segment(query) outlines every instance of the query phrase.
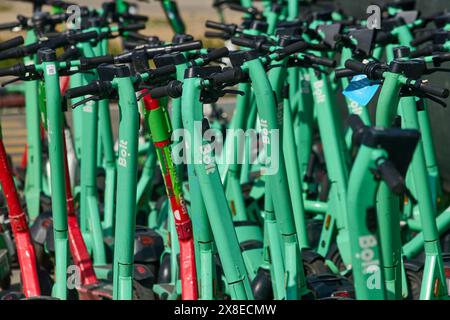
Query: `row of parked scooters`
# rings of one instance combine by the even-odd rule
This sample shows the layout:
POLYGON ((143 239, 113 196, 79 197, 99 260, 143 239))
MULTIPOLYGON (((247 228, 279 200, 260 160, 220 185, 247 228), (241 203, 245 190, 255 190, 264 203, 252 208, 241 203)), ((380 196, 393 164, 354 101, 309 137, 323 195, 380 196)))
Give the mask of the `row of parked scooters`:
POLYGON ((206 21, 206 37, 225 40, 222 48, 206 48, 186 32, 182 14, 173 0, 160 1, 175 35, 170 42, 144 34, 147 18, 136 13, 136 5, 119 0, 106 2, 99 8, 80 6, 74 20, 70 2, 55 0, 34 0, 32 17, 19 15, 14 22, 0 24, 0 30, 23 31, 27 33, 0 43, 0 60, 10 63, 0 70, 6 94, 24 94, 27 140, 22 165, 13 168, 0 138, 1 225, 0 258, 1 299, 148 299, 244 299, 375 299, 447 299, 450 274, 450 234, 450 203, 442 187, 428 112, 429 106, 444 105, 450 91, 428 81, 429 74, 450 71, 441 65, 450 60, 450 14, 442 11, 427 17, 415 9, 415 0, 390 3, 381 8, 381 29, 372 28, 365 17, 350 17, 326 1, 271 0, 214 1, 218 21, 206 21), (10 290, 12 270, 18 266, 21 277, 20 290, 10 290), (122 47, 119 54, 110 54, 107 43, 120 37, 122 47), (240 24, 226 23, 227 16, 243 15, 240 24), (119 124, 112 121, 116 107, 119 111, 119 124), (117 140, 112 132, 118 126, 117 140))

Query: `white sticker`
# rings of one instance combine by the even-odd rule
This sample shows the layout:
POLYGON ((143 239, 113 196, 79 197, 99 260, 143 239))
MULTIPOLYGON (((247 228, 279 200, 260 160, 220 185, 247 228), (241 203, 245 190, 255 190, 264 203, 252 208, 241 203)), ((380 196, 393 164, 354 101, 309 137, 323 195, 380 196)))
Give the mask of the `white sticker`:
POLYGON ((56 73, 56 69, 55 65, 47 65, 46 68, 47 75, 55 75, 56 73))

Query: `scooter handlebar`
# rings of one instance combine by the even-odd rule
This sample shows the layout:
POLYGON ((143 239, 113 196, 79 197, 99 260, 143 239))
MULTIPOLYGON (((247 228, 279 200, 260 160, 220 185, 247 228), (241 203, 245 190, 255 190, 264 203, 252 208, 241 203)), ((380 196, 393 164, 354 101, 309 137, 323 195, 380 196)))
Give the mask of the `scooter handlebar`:
POLYGON ((321 65, 328 67, 333 68, 336 66, 336 61, 325 57, 321 57, 313 55, 308 54, 303 56, 306 58, 314 64, 321 65))
POLYGON ((105 63, 108 64, 113 64, 115 61, 114 56, 110 55, 105 55, 107 56, 102 56, 87 58, 82 58, 80 59, 81 63, 81 68, 84 69, 91 69, 97 67, 97 66, 105 63))
POLYGON ((386 160, 381 164, 377 168, 382 178, 386 183, 391 191, 395 194, 400 195, 405 192, 405 184, 403 178, 395 166, 390 160, 386 160))
POLYGON ((204 33, 205 37, 210 38, 219 38, 225 40, 229 40, 231 38, 229 34, 226 32, 219 32, 207 31, 204 33))
POLYGON ((134 14, 126 13, 124 13, 120 15, 123 19, 130 20, 146 22, 150 19, 147 16, 134 14))
POLYGON ((446 98, 449 96, 450 92, 448 89, 434 86, 429 84, 426 82, 422 82, 418 85, 418 89, 423 92, 428 94, 434 96, 441 98, 446 98))
POLYGON ((177 98, 181 96, 182 92, 182 84, 179 80, 175 80, 170 82, 165 86, 159 87, 151 89, 150 92, 151 97, 156 99, 168 96, 173 98, 177 98))
POLYGON ((119 33, 121 33, 129 31, 136 31, 141 30, 146 28, 146 25, 143 23, 134 23, 136 24, 131 24, 119 27, 119 33))
POLYGON ((366 64, 356 60, 347 60, 345 63, 345 67, 354 71, 355 72, 359 73, 357 74, 361 74, 365 73, 366 65, 366 64))
POLYGON ((381 79, 383 78, 383 74, 386 70, 387 66, 386 68, 383 64, 376 62, 370 62, 366 64, 356 60, 352 60, 350 59, 345 62, 345 67, 349 69, 354 71, 357 74, 365 74, 368 78, 373 80, 377 79, 381 79))
POLYGON ((433 39, 433 33, 428 33, 421 36, 417 37, 410 42, 410 45, 415 47, 420 45, 424 43, 433 39))
POLYGON ((0 52, 0 60, 13 59, 19 58, 23 57, 26 53, 25 52, 24 47, 15 47, 17 48, 13 48, 0 52))
POLYGON ((412 58, 417 58, 425 56, 429 56, 433 54, 433 52, 438 51, 439 51, 440 48, 436 46, 432 45, 431 45, 424 47, 414 51, 410 53, 409 57, 412 58))
POLYGON ((205 26, 208 28, 219 30, 227 32, 229 29, 230 25, 225 24, 209 20, 208 19, 205 23, 205 26))
POLYGON ((240 68, 232 68, 225 70, 222 72, 212 75, 211 80, 214 86, 215 85, 220 85, 226 83, 233 83, 240 80, 242 77, 242 72, 240 68))
POLYGON ((439 53, 441 54, 436 54, 433 58, 433 62, 438 65, 440 65, 442 63, 450 61, 450 53, 439 53))
POLYGON ((16 21, 14 22, 4 23, 0 24, 0 30, 10 30, 16 27, 20 26, 20 22, 16 21))
POLYGON ((358 73, 350 69, 342 68, 340 69, 336 69, 335 72, 335 77, 337 78, 341 78, 353 76, 357 75, 358 73))
POLYGON ((164 66, 151 70, 151 76, 154 78, 162 77, 176 73, 176 67, 173 65, 167 65, 165 66, 164 66))
POLYGON ((281 49, 280 48, 279 55, 276 59, 276 60, 280 60, 292 54, 299 52, 301 52, 309 48, 309 44, 303 41, 300 41, 293 43, 281 49))
POLYGON ((65 97, 69 99, 73 99, 79 97, 83 97, 87 95, 94 95, 99 94, 104 90, 108 90, 111 86, 110 82, 105 81, 101 82, 97 80, 92 82, 87 85, 69 89, 65 91, 65 97))
POLYGON ((229 55, 229 51, 228 48, 224 47, 220 48, 214 49, 207 54, 207 60, 210 61, 221 59, 221 58, 226 57, 229 55))
POLYGON ((88 31, 90 32, 80 32, 72 34, 67 35, 68 40, 74 42, 86 42, 90 40, 96 39, 98 35, 97 32, 93 31, 88 31))
POLYGON ((151 48, 147 49, 147 53, 151 53, 154 51, 161 51, 161 50, 168 53, 173 52, 184 52, 193 50, 197 50, 202 48, 202 41, 198 40, 194 41, 191 41, 178 44, 175 44, 163 47, 159 47, 151 48))
POLYGON ((0 51, 8 50, 15 47, 22 45, 24 42, 24 40, 22 36, 18 36, 18 37, 13 38, 0 43, 0 51))
POLYGON ((33 70, 34 69, 34 65, 26 66, 24 64, 20 63, 21 64, 17 64, 10 67, 4 68, 0 68, 0 77, 3 76, 22 76, 26 74, 28 72, 33 70))

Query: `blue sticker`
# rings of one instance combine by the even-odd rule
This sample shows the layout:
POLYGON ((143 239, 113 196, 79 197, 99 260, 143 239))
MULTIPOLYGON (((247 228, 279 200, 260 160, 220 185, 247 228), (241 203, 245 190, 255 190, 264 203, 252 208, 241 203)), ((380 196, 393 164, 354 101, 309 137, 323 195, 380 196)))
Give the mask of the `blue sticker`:
POLYGON ((362 106, 366 106, 371 100, 375 95, 377 91, 381 84, 375 84, 368 79, 366 75, 355 75, 352 79, 348 86, 344 89, 343 93, 346 97, 356 102, 362 106))

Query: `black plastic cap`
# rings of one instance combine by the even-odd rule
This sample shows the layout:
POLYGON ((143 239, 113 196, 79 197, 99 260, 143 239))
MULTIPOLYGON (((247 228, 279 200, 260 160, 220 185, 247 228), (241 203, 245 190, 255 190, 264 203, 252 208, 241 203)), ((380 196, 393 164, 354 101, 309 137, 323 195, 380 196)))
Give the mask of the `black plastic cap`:
POLYGON ((266 33, 268 29, 268 24, 266 22, 258 20, 254 20, 252 23, 250 28, 254 30, 256 30, 263 33, 266 33))
POLYGON ((172 43, 175 44, 179 44, 187 42, 195 40, 193 39, 195 38, 191 35, 187 34, 175 34, 172 39, 172 43))
POLYGON ((410 53, 410 48, 406 46, 398 46, 393 49, 393 54, 395 59, 405 58, 409 57, 410 53))
POLYGON ((56 51, 52 49, 48 48, 40 48, 37 53, 37 57, 38 61, 43 62, 47 62, 56 61, 57 59, 56 55, 56 51))

